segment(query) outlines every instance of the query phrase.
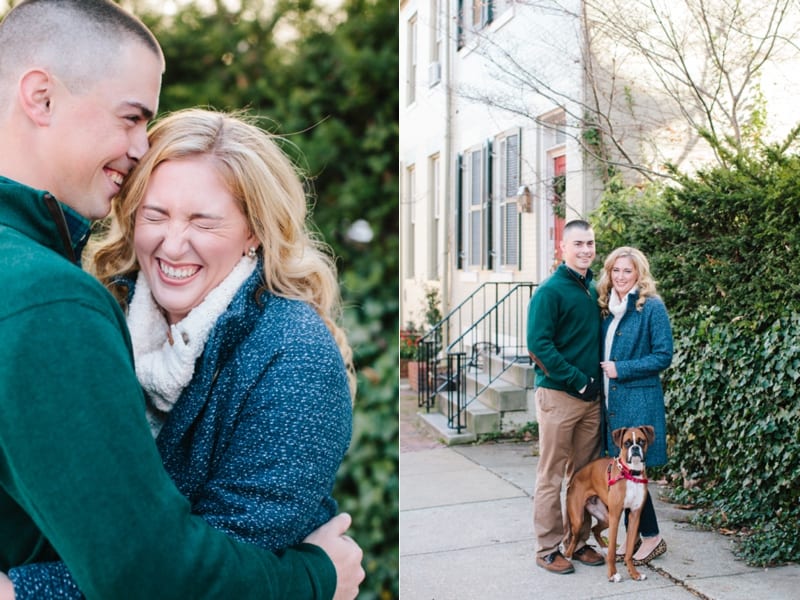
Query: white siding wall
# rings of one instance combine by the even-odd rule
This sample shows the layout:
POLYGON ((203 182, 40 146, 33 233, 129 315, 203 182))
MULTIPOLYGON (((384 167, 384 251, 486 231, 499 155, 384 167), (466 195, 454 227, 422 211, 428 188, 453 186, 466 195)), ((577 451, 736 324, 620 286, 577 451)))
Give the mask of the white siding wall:
MULTIPOLYGON (((493 0, 492 22, 477 32, 466 32, 460 45, 456 35, 459 0, 441 0, 440 22, 446 29, 440 38, 432 34, 432 0, 402 0, 400 10, 400 168, 403 194, 400 219, 401 239, 401 323, 422 321, 424 287, 434 285, 442 289, 444 314, 485 281, 539 281, 549 274, 554 264, 550 196, 554 157, 566 156, 567 219, 586 217, 596 206, 601 188, 592 165, 585 164, 579 144, 583 94, 588 95, 584 70, 584 41, 581 20, 541 8, 545 3, 519 3, 508 0, 493 0), (456 159, 460 153, 468 165, 468 152, 492 142, 495 153, 499 153, 498 137, 513 131, 520 132, 520 185, 527 185, 533 194, 533 211, 520 214, 519 266, 501 266, 498 253, 490 270, 482 259, 482 265, 457 267, 456 197, 457 187, 456 159), (435 237, 430 231, 432 215, 429 165, 431 155, 438 155, 442 171, 438 186, 443 208, 435 237), (429 86, 429 64, 438 38, 440 84, 429 86), (406 76, 412 55, 417 62, 414 103, 408 101, 406 76), (416 25, 416 52, 410 53, 408 27, 412 20, 416 25), (415 179, 413 199, 405 176, 412 165, 415 179), (559 138, 548 124, 562 120, 564 136, 559 138), (444 272, 432 281, 432 265, 443 265, 444 272), (412 201, 417 217, 412 230, 410 219, 412 201), (439 248, 430 248, 433 239, 438 240, 439 248)), ((686 167, 703 158, 703 152, 686 154, 687 133, 677 120, 671 120, 664 102, 653 90, 657 87, 640 59, 619 53, 611 41, 604 46, 595 40, 595 58, 607 74, 622 67, 634 111, 617 111, 615 127, 625 130, 630 152, 650 153, 656 160, 679 158, 686 167), (641 142, 642 133, 650 137, 647 145, 641 142), (659 116, 666 122, 653 125, 659 116)), ((794 76, 799 60, 795 59, 768 65, 759 79, 765 99, 770 132, 780 140, 797 121, 794 105, 800 92, 800 79, 794 76)), ((462 214, 462 252, 469 257, 467 212, 462 214)), ((558 4, 578 16, 583 4, 580 0, 564 0, 558 4)), ((469 15, 476 0, 462 0, 469 15)), ((465 186, 462 201, 468 208, 469 185, 465 186)), ((495 216, 494 240, 498 241, 497 212, 495 216)), ((500 163, 500 156, 494 156, 495 167, 500 163)))

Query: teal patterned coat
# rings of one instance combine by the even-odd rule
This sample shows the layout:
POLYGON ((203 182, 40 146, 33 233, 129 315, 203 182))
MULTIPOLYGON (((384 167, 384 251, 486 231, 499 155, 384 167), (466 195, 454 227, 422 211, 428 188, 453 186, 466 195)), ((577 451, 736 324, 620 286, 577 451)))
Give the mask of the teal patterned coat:
MULTIPOLYGON (((670 321, 663 301, 657 297, 648 298, 639 312, 634 305, 638 299, 638 292, 628 296, 628 306, 615 332, 609 359, 616 363, 617 378, 609 380, 606 415, 606 448, 611 456, 619 455, 619 449, 611 440, 611 432, 618 428, 652 424, 655 430, 655 441, 647 452, 646 464, 652 466, 666 464, 666 424, 664 398, 660 375, 671 363, 673 352, 673 341, 670 321)), ((614 315, 609 315, 603 320, 602 334, 604 339, 614 315)))

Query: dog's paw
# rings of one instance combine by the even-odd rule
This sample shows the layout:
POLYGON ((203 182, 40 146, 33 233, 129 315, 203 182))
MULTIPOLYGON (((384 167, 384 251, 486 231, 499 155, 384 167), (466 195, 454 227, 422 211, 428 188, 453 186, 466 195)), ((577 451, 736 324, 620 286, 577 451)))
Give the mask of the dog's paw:
POLYGON ((643 581, 647 579, 647 577, 644 573, 640 573, 638 579, 639 581, 643 581))
POLYGON ((616 572, 613 576, 609 577, 609 582, 616 583, 617 583, 621 582, 622 578, 620 574, 616 572))

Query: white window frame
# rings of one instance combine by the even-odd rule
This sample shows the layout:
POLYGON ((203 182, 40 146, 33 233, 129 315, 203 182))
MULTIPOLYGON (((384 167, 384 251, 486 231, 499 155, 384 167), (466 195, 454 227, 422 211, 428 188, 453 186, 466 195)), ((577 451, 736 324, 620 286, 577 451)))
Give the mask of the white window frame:
POLYGON ((497 251, 496 270, 518 270, 520 262, 520 231, 517 195, 521 182, 521 131, 518 127, 498 135, 495 139, 496 159, 495 190, 494 194, 496 199, 495 214, 496 231, 495 236, 497 251), (509 160, 513 160, 515 164, 515 177, 511 177, 509 170, 509 160), (515 150, 513 156, 509 156, 510 150, 515 150), (515 146, 508 146, 512 139, 515 146))
POLYGON ((443 253, 440 240, 441 222, 441 201, 442 197, 441 186, 441 160, 439 152, 429 156, 428 165, 429 185, 428 196, 430 203, 430 216, 428 242, 428 280, 438 280, 442 274, 441 258, 443 253))
POLYGON ((406 169, 406 199, 409 209, 408 246, 406 277, 409 279, 414 279, 416 273, 415 262, 417 207, 416 188, 416 164, 411 164, 406 169))
POLYGON ((406 92, 406 104, 411 105, 416 101, 417 87, 417 68, 418 52, 417 45, 418 37, 417 33, 418 19, 416 12, 408 21, 407 35, 408 46, 407 50, 408 54, 406 92))

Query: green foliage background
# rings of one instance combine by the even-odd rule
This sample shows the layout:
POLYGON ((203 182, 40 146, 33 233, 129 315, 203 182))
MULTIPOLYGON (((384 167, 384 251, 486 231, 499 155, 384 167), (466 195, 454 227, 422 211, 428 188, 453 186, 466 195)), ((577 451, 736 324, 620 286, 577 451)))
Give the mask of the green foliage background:
POLYGON ((677 185, 630 189, 613 181, 593 216, 599 252, 606 254, 619 245, 634 245, 646 253, 673 322, 676 354, 665 377, 670 461, 665 470, 675 483, 674 498, 706 507, 697 522, 738 532, 738 553, 751 564, 763 566, 800 561, 797 527, 800 511, 800 156, 790 151, 797 135, 795 131, 784 145, 734 153, 716 144, 729 166, 710 169, 690 176, 676 174, 677 185))

